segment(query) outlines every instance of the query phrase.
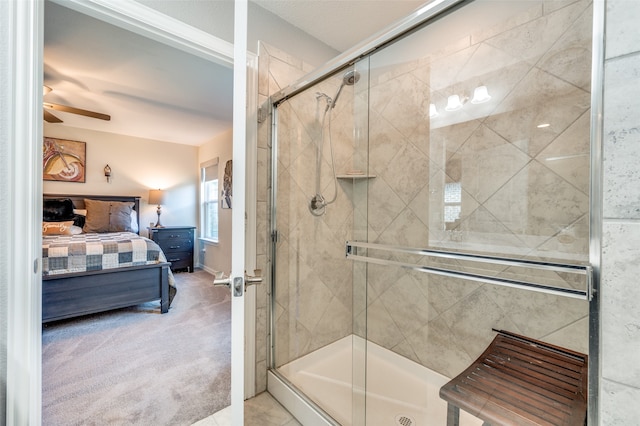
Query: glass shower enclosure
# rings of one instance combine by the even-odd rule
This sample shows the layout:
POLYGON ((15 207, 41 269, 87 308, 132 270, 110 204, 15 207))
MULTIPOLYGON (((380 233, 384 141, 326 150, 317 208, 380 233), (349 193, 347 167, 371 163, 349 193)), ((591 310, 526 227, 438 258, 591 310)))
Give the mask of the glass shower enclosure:
MULTIPOLYGON (((287 91, 274 101, 271 168, 272 176, 271 223, 272 247, 271 372, 318 414, 320 424, 363 425, 446 425, 446 403, 438 397, 439 388, 475 360, 500 328, 584 353, 589 353, 590 243, 589 220, 592 3, 585 0, 555 2, 478 0, 451 2, 435 9, 422 22, 310 84, 287 91)), ((462 412, 460 424, 482 424, 479 420, 462 412)))

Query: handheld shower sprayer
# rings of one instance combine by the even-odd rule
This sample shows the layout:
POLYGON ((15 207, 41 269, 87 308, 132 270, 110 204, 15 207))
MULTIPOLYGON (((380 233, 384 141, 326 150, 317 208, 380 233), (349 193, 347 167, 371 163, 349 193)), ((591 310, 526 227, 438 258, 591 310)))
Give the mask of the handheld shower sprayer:
POLYGON ((331 102, 331 108, 334 108, 344 86, 346 85, 351 86, 358 82, 360 78, 360 73, 355 70, 349 70, 344 74, 342 82, 336 94, 331 102))
POLYGON ((309 210, 315 216, 322 216, 326 210, 326 206, 334 202, 337 197, 337 179, 335 171, 335 164, 333 156, 333 148, 331 138, 331 114, 329 111, 335 108, 336 103, 345 85, 352 86, 360 80, 360 73, 354 69, 346 72, 343 76, 342 81, 337 91, 336 95, 332 98, 325 94, 320 92, 316 92, 316 99, 319 100, 323 98, 326 100, 326 105, 322 119, 320 142, 317 144, 316 163, 316 193, 311 199, 309 203, 309 210), (329 142, 331 153, 331 164, 333 172, 334 194, 331 200, 326 200, 320 191, 320 180, 322 160, 322 149, 324 142, 324 123, 328 112, 329 114, 329 122, 328 126, 329 142))

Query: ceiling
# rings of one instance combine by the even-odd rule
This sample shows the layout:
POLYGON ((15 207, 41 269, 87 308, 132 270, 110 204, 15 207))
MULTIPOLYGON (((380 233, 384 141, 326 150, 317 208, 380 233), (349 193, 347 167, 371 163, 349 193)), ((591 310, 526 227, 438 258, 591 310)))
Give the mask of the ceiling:
MULTIPOLYGON (((197 146, 209 141, 219 134, 231 128, 232 118, 232 70, 103 22, 54 3, 46 2, 44 50, 44 84, 54 89, 44 97, 45 102, 57 103, 111 115, 111 121, 106 121, 58 111, 51 111, 64 122, 48 126, 67 126, 197 146)), ((340 52, 346 50, 419 7, 424 1, 366 0, 252 0, 258 5, 297 27, 340 52)))
POLYGON ((309 0, 305 1, 295 0, 251 0, 256 4, 269 11, 340 52, 344 52, 358 43, 409 14, 429 1, 426 0, 309 0))

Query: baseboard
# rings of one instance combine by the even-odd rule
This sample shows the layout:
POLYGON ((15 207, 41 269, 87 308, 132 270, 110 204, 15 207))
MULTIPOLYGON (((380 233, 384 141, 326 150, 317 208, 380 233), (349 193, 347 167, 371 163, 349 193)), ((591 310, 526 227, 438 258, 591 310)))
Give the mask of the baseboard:
POLYGON ((198 264, 196 267, 199 269, 201 269, 215 276, 215 274, 217 271, 212 268, 209 267, 201 264, 198 264))

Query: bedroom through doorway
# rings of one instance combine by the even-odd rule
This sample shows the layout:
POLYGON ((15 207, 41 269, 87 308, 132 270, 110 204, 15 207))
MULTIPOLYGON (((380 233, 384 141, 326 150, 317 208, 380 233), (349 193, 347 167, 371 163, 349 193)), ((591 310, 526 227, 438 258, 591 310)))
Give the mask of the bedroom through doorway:
MULTIPOLYGON (((167 336, 188 324, 200 309, 213 308, 210 316, 201 313, 198 323, 191 322, 192 328, 199 331, 199 336, 211 336, 202 347, 221 342, 226 343, 209 348, 223 361, 212 360, 211 380, 207 383, 192 381, 193 392, 212 395, 217 405, 212 410, 229 404, 223 392, 219 392, 220 387, 229 387, 228 372, 230 363, 226 341, 230 338, 229 290, 212 287, 213 276, 200 269, 192 274, 184 273, 175 274, 178 285, 185 289, 177 295, 172 308, 167 315, 160 315, 147 304, 70 321, 49 325, 43 329, 43 359, 50 355, 63 363, 52 365, 55 377, 52 382, 45 382, 46 371, 42 371, 43 413, 46 414, 46 392, 53 388, 67 392, 56 396, 56 400, 78 396, 83 393, 78 384, 93 375, 88 371, 99 371, 98 377, 108 368, 127 365, 119 374, 104 378, 110 392, 141 397, 135 388, 123 391, 127 376, 135 375, 132 364, 147 364, 149 376, 160 374, 167 375, 170 382, 171 373, 186 378, 184 358, 194 355, 193 364, 204 361, 186 345, 176 345, 178 337, 188 338, 188 334, 176 334, 173 340, 167 336), (76 376, 63 374, 60 365, 78 363, 79 358, 95 364, 89 369, 77 369, 76 376), (72 346, 64 348, 63 339, 69 339, 72 333, 78 338, 72 346), (167 328, 167 333, 155 327, 149 328, 151 318, 167 328), (154 344, 159 344, 152 355, 144 355, 145 346, 152 350, 154 344), (152 338, 156 334, 163 335, 167 342, 160 343, 152 338), (118 341, 126 351, 116 350, 110 345, 118 341), (118 333, 125 328, 127 333, 118 333), (160 357, 159 351, 166 352, 160 357), (170 320, 175 320, 173 327, 170 320)), ((136 33, 153 38, 170 46, 180 45, 188 54, 204 58, 217 66, 221 63, 230 68, 232 64, 226 45, 219 46, 214 37, 196 42, 188 36, 190 27, 177 21, 170 23, 171 31, 159 32, 154 22, 162 22, 145 10, 143 14, 136 8, 130 8, 126 11, 107 11, 94 4, 77 4, 73 2, 47 2, 47 6, 67 7, 117 27, 130 26, 133 20, 136 33)), ((165 401, 169 418, 185 419, 176 407, 183 406, 188 411, 190 404, 184 390, 178 390, 169 386, 160 386, 165 390, 157 393, 158 401, 165 401)), ((79 190, 86 193, 113 191, 113 187, 96 186, 91 191, 79 190)), ((77 184, 57 183, 56 193, 60 185, 66 185, 65 191, 78 192, 77 184)), ((122 406, 106 394, 118 411, 122 411, 122 406)), ((144 405, 133 409, 145 418, 144 405)), ((56 70, 47 69, 45 49, 44 71, 55 75, 56 70)), ((145 222, 141 220, 140 227, 145 230, 145 222)), ((102 387, 93 383, 91 389, 102 387)))

